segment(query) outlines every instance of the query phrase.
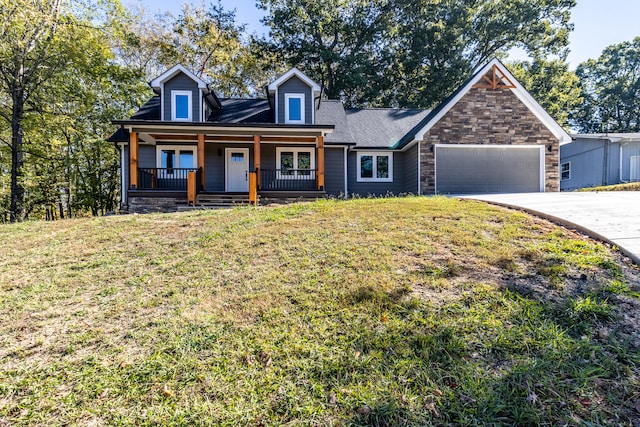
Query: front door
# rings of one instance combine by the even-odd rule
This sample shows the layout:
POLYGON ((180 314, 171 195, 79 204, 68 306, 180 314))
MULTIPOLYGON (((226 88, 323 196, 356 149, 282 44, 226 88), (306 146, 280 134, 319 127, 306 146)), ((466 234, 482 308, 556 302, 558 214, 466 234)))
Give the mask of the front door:
POLYGON ((226 192, 249 192, 249 148, 226 148, 226 192))

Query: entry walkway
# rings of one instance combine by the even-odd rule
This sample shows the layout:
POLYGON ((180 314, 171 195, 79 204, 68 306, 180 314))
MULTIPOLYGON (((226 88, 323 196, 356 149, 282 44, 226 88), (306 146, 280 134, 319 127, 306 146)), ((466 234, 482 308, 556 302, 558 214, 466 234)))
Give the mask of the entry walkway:
POLYGON ((519 208, 534 214, 564 223, 617 246, 636 263, 640 265, 640 192, 560 192, 552 193, 498 194, 459 196, 465 198, 485 201, 495 204, 511 207, 519 208))

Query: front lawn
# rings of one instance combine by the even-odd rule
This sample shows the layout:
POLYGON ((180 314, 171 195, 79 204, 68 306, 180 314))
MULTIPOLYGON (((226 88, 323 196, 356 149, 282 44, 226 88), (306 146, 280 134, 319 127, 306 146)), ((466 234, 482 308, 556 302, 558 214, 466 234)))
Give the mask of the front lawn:
POLYGON ((128 216, 4 225, 0 232, 0 425, 124 425, 326 426, 349 425, 385 426, 462 425, 633 425, 640 421, 639 269, 602 244, 527 215, 477 202, 436 197, 316 202, 283 207, 128 216))

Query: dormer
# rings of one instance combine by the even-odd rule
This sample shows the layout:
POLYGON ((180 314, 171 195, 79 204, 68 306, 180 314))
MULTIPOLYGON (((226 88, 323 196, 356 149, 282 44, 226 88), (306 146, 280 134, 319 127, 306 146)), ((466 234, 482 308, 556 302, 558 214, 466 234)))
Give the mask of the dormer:
POLYGON ((296 68, 293 68, 268 86, 269 94, 274 97, 275 111, 275 122, 281 124, 290 124, 294 125, 315 124, 315 100, 320 97, 321 91, 320 86, 296 68))
POLYGON ((185 122, 201 122, 205 120, 205 100, 210 108, 215 108, 215 102, 217 99, 213 93, 211 93, 206 83, 183 66, 178 64, 153 80, 150 84, 153 89, 160 97, 160 118, 162 121, 185 122))

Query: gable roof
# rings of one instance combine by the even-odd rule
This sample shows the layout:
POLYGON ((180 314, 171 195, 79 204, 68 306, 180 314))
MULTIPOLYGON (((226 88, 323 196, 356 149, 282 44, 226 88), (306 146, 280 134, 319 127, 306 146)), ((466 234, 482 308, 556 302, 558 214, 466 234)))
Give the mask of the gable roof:
POLYGON ((180 64, 177 64, 150 82, 150 86, 155 89, 160 89, 163 83, 169 80, 178 74, 182 73, 197 83, 199 89, 207 89, 207 86, 205 82, 190 71, 180 64))
POLYGON ((320 86, 307 76, 298 69, 294 67, 281 76, 272 83, 268 85, 268 90, 271 92, 275 92, 280 85, 288 80, 294 76, 300 79, 306 84, 311 87, 312 91, 316 92, 320 92, 321 90, 320 86))
POLYGON ((561 145, 566 143, 571 142, 572 138, 546 111, 526 90, 516 79, 504 65, 496 58, 491 61, 479 70, 453 93, 442 102, 393 148, 403 148, 410 143, 414 141, 421 140, 428 131, 477 83, 483 80, 485 76, 493 67, 497 67, 500 72, 509 82, 508 90, 511 90, 516 96, 561 143, 561 145))

